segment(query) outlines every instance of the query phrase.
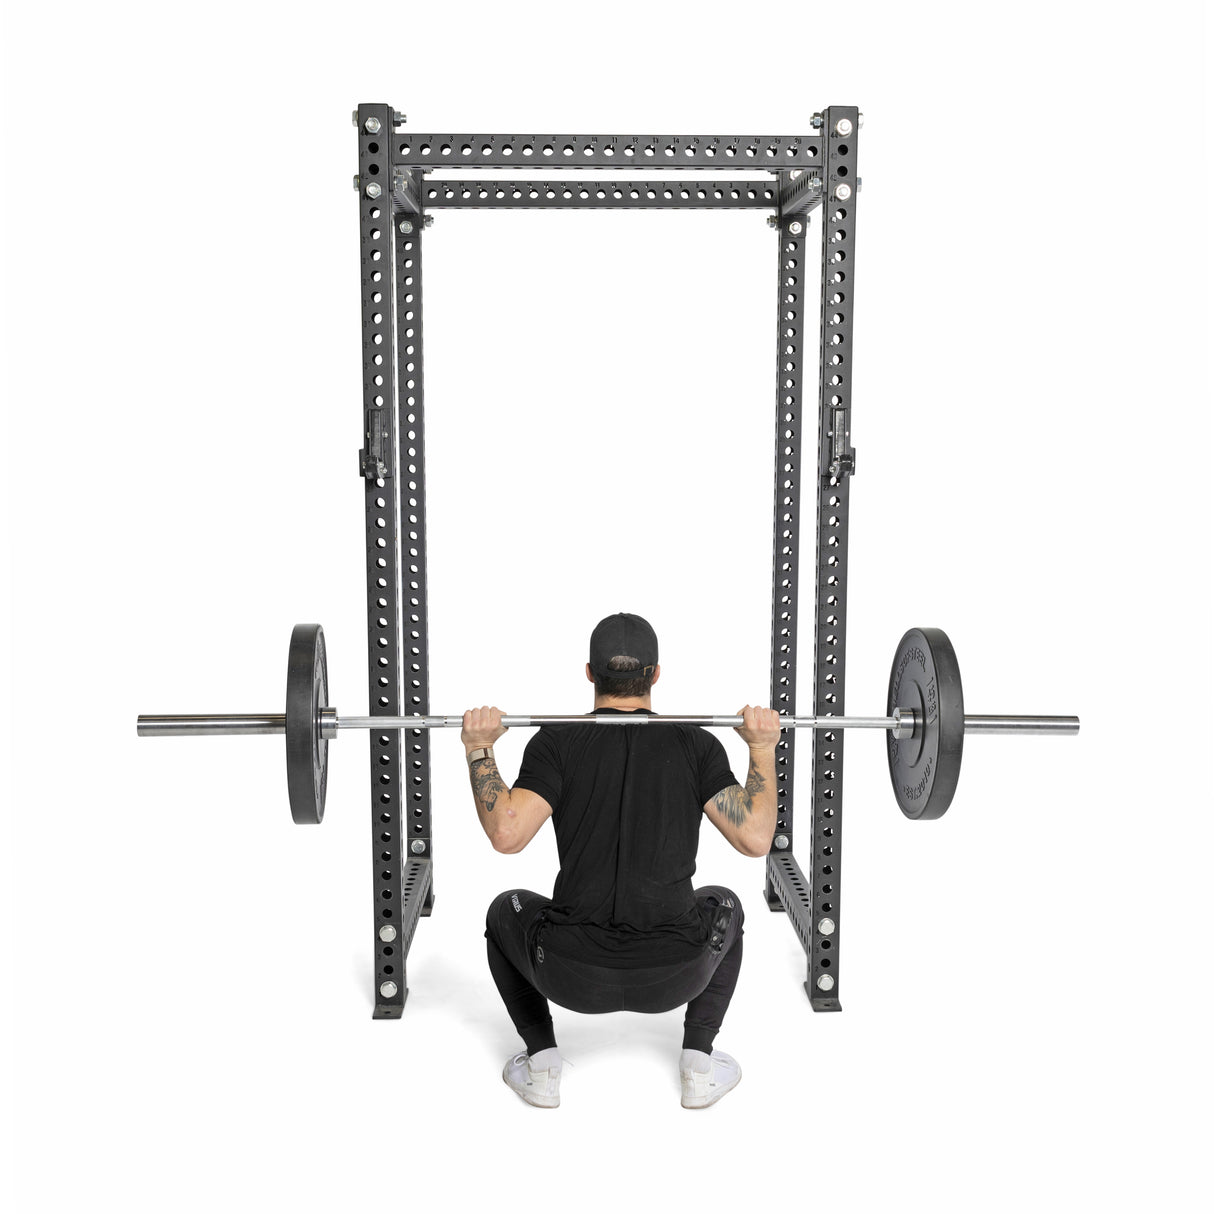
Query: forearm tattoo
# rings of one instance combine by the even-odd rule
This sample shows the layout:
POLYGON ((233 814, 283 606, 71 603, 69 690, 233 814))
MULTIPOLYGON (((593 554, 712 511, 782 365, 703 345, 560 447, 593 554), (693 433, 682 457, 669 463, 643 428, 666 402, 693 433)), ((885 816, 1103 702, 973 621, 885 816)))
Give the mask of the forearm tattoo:
POLYGON ((509 796, 509 789, 505 784, 501 777, 494 759, 484 758, 475 761, 470 767, 470 776, 474 795, 487 812, 493 812, 497 801, 503 796, 509 796))
POLYGON ((753 809, 754 799, 761 794, 766 785, 765 777, 756 769, 752 759, 749 769, 745 788, 733 785, 719 793, 714 800, 718 809, 731 824, 738 827, 743 826, 753 809))

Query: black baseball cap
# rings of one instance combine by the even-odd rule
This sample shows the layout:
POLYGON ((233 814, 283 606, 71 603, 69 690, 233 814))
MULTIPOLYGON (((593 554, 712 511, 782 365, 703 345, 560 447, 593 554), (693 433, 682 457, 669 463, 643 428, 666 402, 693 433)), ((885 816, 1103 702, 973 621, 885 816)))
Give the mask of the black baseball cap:
POLYGON ((634 679, 648 675, 658 663, 658 644, 655 632, 646 620, 636 614, 618 613, 600 621, 591 635, 589 661, 593 673, 599 678, 634 679), (609 668, 610 660, 616 657, 630 657, 640 661, 640 669, 625 671, 614 671, 609 668))

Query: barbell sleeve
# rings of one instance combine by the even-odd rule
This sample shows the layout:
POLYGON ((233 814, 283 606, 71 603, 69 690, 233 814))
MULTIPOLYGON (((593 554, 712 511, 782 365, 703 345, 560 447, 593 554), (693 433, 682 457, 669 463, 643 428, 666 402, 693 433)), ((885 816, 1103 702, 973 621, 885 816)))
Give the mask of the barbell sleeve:
POLYGON ((1079 734, 1081 720, 1076 716, 988 716, 967 714, 963 720, 966 735, 974 734, 1041 733, 1047 734, 1072 735, 1079 734))
POLYGON ((281 734, 285 732, 285 714, 211 715, 141 715, 138 719, 138 735, 155 737, 178 736, 211 736, 253 734, 281 734))

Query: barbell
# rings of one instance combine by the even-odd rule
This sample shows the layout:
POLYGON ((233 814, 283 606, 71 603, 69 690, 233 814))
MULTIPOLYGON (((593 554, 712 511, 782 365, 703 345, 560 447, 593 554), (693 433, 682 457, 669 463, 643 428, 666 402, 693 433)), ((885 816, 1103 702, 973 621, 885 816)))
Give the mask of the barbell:
MULTIPOLYGON (((904 815, 914 820, 939 818, 948 808, 957 786, 964 738, 967 734, 1077 734, 1080 722, 1076 716, 978 716, 965 714, 960 674, 953 646, 942 629, 910 629, 899 643, 892 663, 885 716, 782 716, 781 729, 882 729, 888 731, 888 764, 895 797, 904 815)), ((293 629, 289 651, 285 711, 281 713, 204 715, 140 715, 137 734, 144 737, 285 734, 289 804, 296 824, 320 823, 324 816, 329 744, 343 729, 409 730, 461 728, 463 715, 433 715, 342 717, 329 705, 326 652, 323 630, 319 624, 299 624, 293 629)), ((734 715, 511 715, 501 718, 506 727, 574 725, 617 726, 692 725, 713 728, 741 727, 744 718, 734 715)))

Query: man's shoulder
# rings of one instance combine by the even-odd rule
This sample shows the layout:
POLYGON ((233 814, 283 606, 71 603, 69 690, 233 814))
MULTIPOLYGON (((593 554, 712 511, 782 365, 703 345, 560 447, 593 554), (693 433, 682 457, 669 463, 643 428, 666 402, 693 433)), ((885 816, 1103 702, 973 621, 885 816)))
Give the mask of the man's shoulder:
POLYGON ((689 724, 670 724, 669 728, 672 741, 676 738, 690 761, 700 765, 724 760, 727 755, 720 740, 708 729, 702 726, 689 724))
POLYGON ((719 737, 710 729, 704 726, 696 725, 683 727, 693 736, 697 745, 705 750, 724 749, 719 737))

